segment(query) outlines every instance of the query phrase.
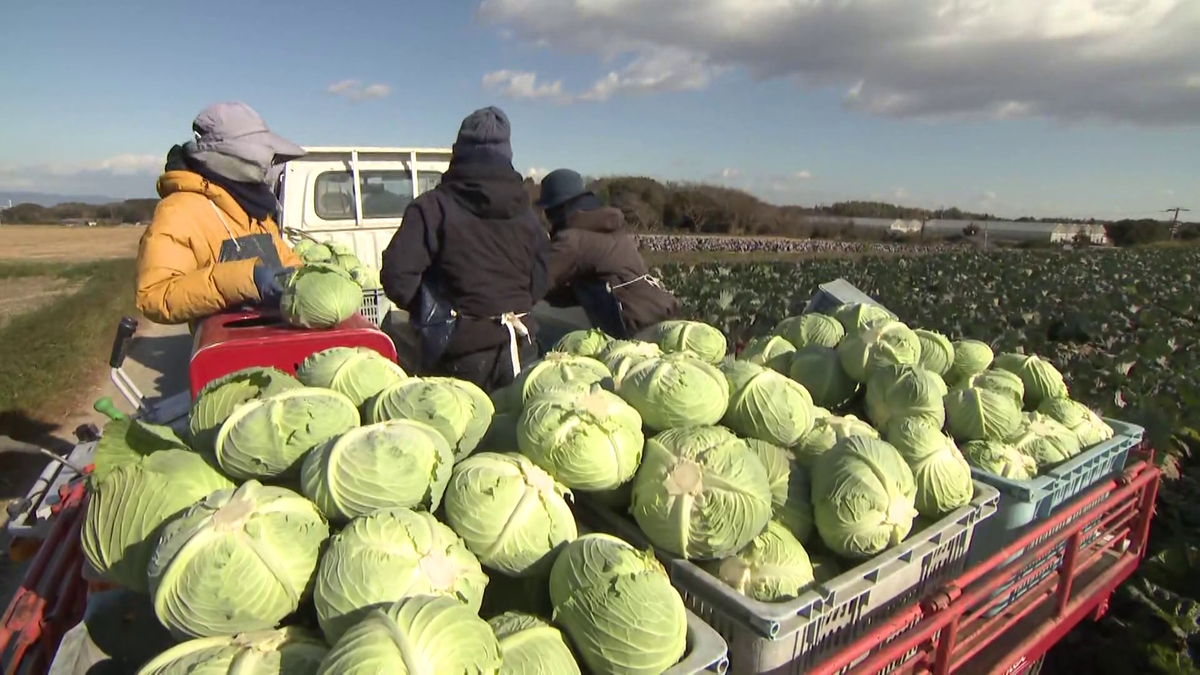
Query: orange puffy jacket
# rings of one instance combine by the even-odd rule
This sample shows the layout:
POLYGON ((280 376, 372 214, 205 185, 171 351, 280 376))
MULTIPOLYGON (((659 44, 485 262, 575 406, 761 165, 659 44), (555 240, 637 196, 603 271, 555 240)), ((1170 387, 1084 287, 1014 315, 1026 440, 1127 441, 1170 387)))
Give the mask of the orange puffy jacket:
POLYGON ((242 303, 259 301, 259 295, 253 280, 254 259, 232 262, 217 262, 222 242, 228 239, 257 234, 271 234, 283 266, 298 266, 301 262, 281 236, 277 225, 269 218, 264 221, 252 220, 224 189, 189 171, 167 171, 157 181, 158 193, 162 199, 156 208, 152 223, 142 237, 138 252, 136 306, 147 318, 159 323, 182 324, 242 303))

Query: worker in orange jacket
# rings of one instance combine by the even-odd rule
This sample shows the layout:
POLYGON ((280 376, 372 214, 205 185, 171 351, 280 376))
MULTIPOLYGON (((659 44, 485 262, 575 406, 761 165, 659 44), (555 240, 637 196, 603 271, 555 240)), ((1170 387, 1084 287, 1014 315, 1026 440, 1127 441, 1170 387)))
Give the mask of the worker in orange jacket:
POLYGON ((244 102, 211 104, 194 119, 194 140, 171 149, 157 187, 160 200, 151 224, 141 239, 137 262, 136 306, 148 318, 159 323, 174 324, 186 323, 242 304, 269 306, 278 304, 286 278, 301 262, 283 238, 276 220, 279 206, 273 190, 285 162, 304 155, 305 150, 271 132, 260 116, 244 102))

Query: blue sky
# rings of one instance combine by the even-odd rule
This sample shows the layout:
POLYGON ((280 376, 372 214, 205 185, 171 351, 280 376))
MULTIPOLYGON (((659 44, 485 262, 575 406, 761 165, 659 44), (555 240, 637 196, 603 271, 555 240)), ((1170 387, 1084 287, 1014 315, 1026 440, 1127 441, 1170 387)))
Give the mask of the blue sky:
POLYGON ((516 168, 523 172, 569 166, 591 175, 633 173, 677 180, 713 180, 749 189, 772 202, 809 204, 855 198, 992 210, 1005 215, 1142 216, 1176 204, 1200 207, 1200 47, 1193 46, 1200 13, 1184 0, 1139 0, 1122 14, 1104 13, 1101 0, 975 0, 971 13, 908 21, 943 4, 934 0, 857 0, 848 4, 808 0, 506 0, 429 2, 208 2, 201 6, 164 2, 58 0, 6 6, 0 34, 0 189, 148 197, 167 147, 188 137, 194 114, 212 101, 241 99, 253 105, 280 134, 308 145, 450 145, 462 116, 483 105, 498 104, 512 117, 516 168), (347 79, 359 82, 334 95, 328 88, 347 79))

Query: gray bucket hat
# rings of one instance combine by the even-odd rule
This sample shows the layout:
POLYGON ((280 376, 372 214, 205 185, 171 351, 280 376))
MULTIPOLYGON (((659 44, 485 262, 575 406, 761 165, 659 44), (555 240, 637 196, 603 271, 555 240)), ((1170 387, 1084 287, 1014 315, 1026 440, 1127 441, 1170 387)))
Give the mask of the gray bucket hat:
POLYGON ((208 106, 197 115, 191 126, 196 138, 183 146, 186 153, 217 174, 238 182, 269 182, 273 166, 305 155, 305 149, 271 131, 258 113, 243 102, 222 102, 208 106))

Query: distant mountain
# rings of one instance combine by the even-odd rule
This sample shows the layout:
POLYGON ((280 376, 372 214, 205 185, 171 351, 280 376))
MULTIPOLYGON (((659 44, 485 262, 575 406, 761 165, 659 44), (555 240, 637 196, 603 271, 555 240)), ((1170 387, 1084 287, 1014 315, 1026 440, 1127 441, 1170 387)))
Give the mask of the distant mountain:
POLYGON ((91 204, 106 204, 123 201, 119 198, 97 195, 69 195, 34 192, 15 192, 0 191, 0 209, 7 208, 9 200, 15 205, 25 203, 32 203, 47 207, 69 202, 91 204))

